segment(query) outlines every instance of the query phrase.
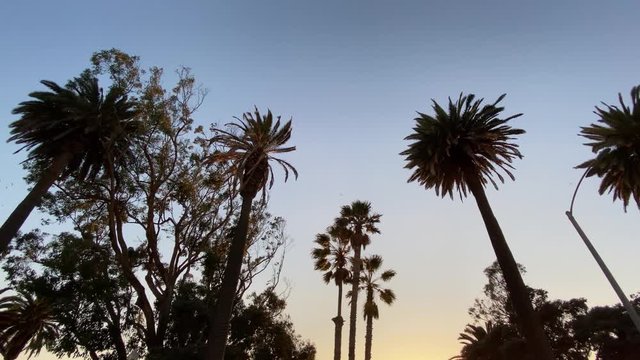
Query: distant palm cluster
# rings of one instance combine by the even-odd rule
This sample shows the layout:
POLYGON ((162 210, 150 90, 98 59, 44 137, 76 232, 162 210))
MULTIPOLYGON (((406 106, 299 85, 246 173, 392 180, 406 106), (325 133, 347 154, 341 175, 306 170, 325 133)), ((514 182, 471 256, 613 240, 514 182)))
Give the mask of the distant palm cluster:
POLYGON ((342 317, 343 283, 351 285, 351 289, 346 293, 346 297, 350 299, 350 309, 348 359, 355 359, 358 295, 361 290, 366 296, 362 311, 366 324, 365 347, 365 359, 370 360, 372 356, 373 320, 379 318, 378 299, 389 305, 395 301, 395 293, 390 289, 382 288, 382 283, 391 280, 396 274, 394 270, 381 271, 383 259, 378 255, 372 255, 362 258, 362 250, 371 243, 370 235, 380 233, 376 225, 380 222, 381 215, 372 212, 371 203, 360 201, 355 201, 349 205, 343 206, 340 212, 340 216, 335 219, 334 224, 327 228, 326 233, 316 235, 315 243, 319 246, 313 249, 312 256, 315 261, 315 269, 323 272, 323 280, 327 283, 334 281, 338 288, 338 306, 337 315, 333 319, 335 326, 334 360, 341 359, 341 340, 342 328, 344 321, 342 317))
MULTIPOLYGON (((0 299, 0 352, 7 359, 16 359, 21 352, 36 354, 43 348, 59 356, 106 359, 309 360, 316 359, 315 345, 297 335, 286 311, 286 292, 278 289, 286 245, 285 220, 269 213, 267 206, 276 168, 284 171, 284 181, 299 174, 294 166, 279 156, 297 150, 290 145, 292 122, 256 107, 227 125, 194 126, 193 116, 207 95, 186 67, 178 70, 174 88, 164 88, 161 68, 142 69, 138 57, 113 49, 94 53, 91 67, 62 86, 50 81, 41 81, 47 90, 36 91, 14 109, 10 140, 29 153, 23 164, 31 190, 0 227, 0 251, 10 293, 0 299), (35 207, 46 215, 45 222, 59 221, 71 230, 51 235, 38 230, 19 232, 35 207), (256 276, 272 273, 262 292, 253 291, 256 276)), ((523 114, 502 117, 504 94, 491 104, 463 92, 443 106, 433 100, 431 114, 419 112, 403 155, 412 181, 443 197, 474 196, 498 261, 485 271, 489 281, 484 294, 469 311, 474 321, 460 335, 462 350, 453 359, 477 360, 512 359, 587 359, 594 354, 598 360, 637 359, 640 352, 639 298, 628 300, 569 210, 567 214, 619 296, 623 305, 588 308, 584 299, 550 301, 545 290, 528 288, 484 191, 488 183, 497 188, 507 177, 513 180, 513 161, 523 157, 514 139, 525 132, 509 123, 523 114)), ((338 287, 337 312, 334 322, 334 360, 342 359, 343 299, 349 302, 348 360, 355 360, 360 295, 365 328, 364 359, 372 360, 373 320, 380 318, 380 304, 392 305, 397 297, 387 284, 397 272, 383 268, 383 256, 364 254, 382 218, 366 200, 345 205, 324 233, 317 234, 311 256, 324 281, 338 287)), ((640 89, 634 86, 628 106, 620 95, 620 105, 596 107, 597 122, 580 129, 595 157, 578 165, 586 177, 601 177, 600 194, 609 193, 626 208, 633 200, 640 208, 640 89)))

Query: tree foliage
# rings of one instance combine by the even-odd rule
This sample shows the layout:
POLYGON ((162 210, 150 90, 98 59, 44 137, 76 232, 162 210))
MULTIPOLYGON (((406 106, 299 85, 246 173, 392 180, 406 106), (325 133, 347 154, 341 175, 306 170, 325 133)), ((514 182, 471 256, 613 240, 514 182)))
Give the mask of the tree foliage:
MULTIPOLYGON (((527 347, 521 330, 516 320, 516 315, 508 293, 503 275, 497 262, 483 270, 488 281, 484 288, 484 297, 474 300, 474 306, 467 311, 477 325, 483 323, 485 327, 469 324, 459 338, 464 345, 458 358, 467 360, 472 359, 510 359, 514 358, 523 359, 534 359, 535 357, 527 347)), ((530 300, 543 327, 557 359, 585 359, 589 348, 575 343, 571 335, 572 330, 569 323, 572 319, 570 315, 577 312, 586 312, 586 302, 583 298, 566 305, 563 301, 549 302, 547 292, 539 289, 527 288, 530 300), (566 354, 576 352, 580 353, 577 357, 566 354), (542 316, 541 309, 544 309, 546 316, 542 316), (561 349, 557 347, 568 347, 571 349, 561 349)), ((523 274, 527 271, 522 265, 518 264, 519 271, 523 274)))
MULTIPOLYGON (((34 231, 19 236, 3 264, 13 288, 49 300, 55 320, 60 326, 60 340, 46 346, 57 355, 89 357, 93 359, 125 359, 133 353, 156 357, 173 348, 202 347, 213 314, 197 312, 217 301, 232 238, 237 230, 240 216, 237 185, 229 175, 233 168, 231 163, 207 161, 221 148, 201 126, 194 126, 194 114, 203 102, 206 90, 199 86, 188 68, 177 69, 175 86, 167 91, 162 68, 142 69, 137 58, 113 48, 93 54, 92 68, 84 73, 110 81, 136 103, 136 123, 140 124, 139 131, 127 150, 131 155, 127 163, 114 161, 94 171, 88 180, 80 183, 71 178, 60 178, 44 199, 42 210, 50 216, 48 222, 57 221, 72 229, 66 233, 50 235, 34 231), (195 318, 201 326, 190 328, 195 318), (187 314, 181 311, 187 303, 187 314)), ((251 288, 257 275, 272 275, 266 286, 271 292, 277 286, 287 244, 284 219, 272 216, 268 211, 266 197, 249 208, 252 215, 247 231, 247 244, 241 266, 239 285, 234 295, 239 300, 251 288)), ((43 163, 34 158, 25 163, 28 181, 35 182, 43 163)))

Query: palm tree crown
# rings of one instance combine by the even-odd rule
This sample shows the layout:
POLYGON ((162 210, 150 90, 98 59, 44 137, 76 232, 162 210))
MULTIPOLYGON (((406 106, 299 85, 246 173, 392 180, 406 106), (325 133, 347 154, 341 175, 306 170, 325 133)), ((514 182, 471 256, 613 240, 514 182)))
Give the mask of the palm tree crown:
POLYGON ((30 356, 39 353, 46 341, 54 341, 57 333, 57 325, 53 320, 50 306, 43 300, 34 298, 28 294, 22 294, 22 296, 9 296, 0 298, 0 350, 6 359, 15 359, 25 347, 29 350, 30 356))
POLYGON ((356 200, 349 205, 342 206, 340 216, 336 218, 334 227, 338 229, 349 236, 353 249, 360 246, 365 247, 370 243, 369 234, 377 234, 381 232, 376 226, 380 221, 382 214, 372 213, 370 202, 356 200))
POLYGON ((613 200, 619 199, 623 201, 625 211, 631 197, 640 209, 640 88, 637 86, 632 88, 631 93, 632 107, 626 106, 620 93, 619 97, 620 107, 603 104, 604 108, 596 107, 595 113, 599 118, 597 123, 581 128, 581 135, 591 142, 584 144, 591 147, 592 152, 596 154, 595 158, 588 160, 576 167, 586 169, 586 177, 596 175, 602 179, 599 189, 601 195, 606 191, 613 193, 613 200))
POLYGON ((348 238, 341 237, 337 236, 337 230, 334 228, 330 228, 327 233, 321 234, 317 234, 314 242, 319 246, 312 250, 312 256, 314 260, 314 268, 323 272, 323 281, 328 284, 332 279, 338 285, 347 281, 350 277, 350 273, 347 267, 349 256, 351 250, 348 238))
POLYGON ((502 95, 492 104, 481 106, 483 99, 475 100, 475 94, 466 95, 461 94, 455 103, 449 98, 448 112, 432 99, 435 116, 419 113, 419 117, 415 119, 417 123, 413 133, 404 139, 413 141, 401 155, 406 156, 406 168, 415 170, 408 181, 417 181, 427 189, 434 188, 437 194, 444 196, 448 194, 452 197, 454 189, 458 191, 461 197, 468 193, 468 177, 476 177, 484 184, 490 182, 497 188, 494 176, 501 182, 505 182, 500 169, 513 179, 511 163, 513 159, 522 157, 517 145, 509 142, 516 135, 523 134, 524 130, 512 128, 506 122, 523 114, 516 114, 503 119, 497 117, 505 108, 496 106, 506 95, 502 95))
POLYGON ((390 305, 396 300, 395 293, 390 289, 383 289, 381 282, 389 282, 397 273, 393 270, 385 270, 378 277, 378 272, 382 265, 382 257, 378 255, 373 255, 362 259, 363 271, 360 281, 360 290, 364 290, 367 295, 367 300, 364 305, 363 312, 364 318, 371 317, 374 319, 379 319, 379 310, 375 300, 377 295, 385 304, 390 305))
POLYGON ((41 81, 51 91, 39 91, 31 93, 32 100, 22 102, 12 112, 22 117, 10 124, 12 136, 7 141, 14 141, 22 146, 19 150, 25 149, 29 151, 28 160, 42 161, 46 164, 63 152, 70 152, 74 154, 67 166, 66 174, 79 170, 79 178, 95 177, 106 164, 108 155, 118 159, 127 153, 132 136, 139 130, 140 124, 136 117, 136 103, 130 100, 119 87, 112 86, 105 96, 96 78, 87 73, 68 82, 66 86, 62 87, 51 81, 41 81))
POLYGON ((468 324, 458 338, 463 345, 460 354, 449 359, 450 360, 496 360, 516 358, 521 359, 528 359, 527 354, 522 339, 520 339, 515 329, 507 324, 500 323, 496 324, 488 320, 483 326, 468 324))
POLYGON ((79 179, 94 178, 106 168, 109 176, 115 176, 115 167, 124 165, 130 154, 129 147, 141 127, 137 117, 137 104, 129 100, 120 87, 112 85, 106 96, 98 85, 98 80, 86 71, 81 76, 71 80, 64 88, 51 81, 41 81, 52 91, 42 91, 30 93, 33 100, 22 102, 12 112, 22 116, 10 125, 12 134, 8 141, 14 141, 28 151, 32 177, 38 177, 33 187, 22 202, 13 211, 0 228, 0 253, 4 253, 8 248, 11 240, 17 233, 32 211, 40 202, 51 186, 62 177, 75 173, 79 179))
POLYGON ((274 154, 290 152, 296 150, 295 146, 282 146, 290 139, 292 130, 291 119, 281 126, 280 116, 275 118, 269 109, 266 115, 261 115, 256 106, 254 113, 247 112, 243 114, 242 119, 236 118, 239 122, 226 124, 233 129, 229 131, 217 129, 220 134, 210 139, 226 148, 224 152, 218 152, 212 156, 212 161, 230 161, 230 172, 239 183, 241 195, 253 198, 258 191, 266 189, 268 183, 269 189, 274 183, 273 170, 269 160, 273 160, 281 166, 285 173, 285 181, 287 181, 290 171, 298 178, 297 170, 287 161, 277 158, 274 154), (234 127, 239 133, 233 132, 234 127))

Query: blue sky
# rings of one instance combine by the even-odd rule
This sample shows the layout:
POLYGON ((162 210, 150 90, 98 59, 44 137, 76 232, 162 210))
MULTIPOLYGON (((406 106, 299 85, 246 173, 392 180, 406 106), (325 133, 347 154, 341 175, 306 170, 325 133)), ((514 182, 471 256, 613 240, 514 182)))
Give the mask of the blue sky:
MULTIPOLYGON (((572 168, 591 155, 576 133, 596 119, 591 110, 601 101, 616 103, 618 91, 627 96, 631 87, 640 83, 637 67, 640 51, 637 36, 638 1, 486 1, 229 1, 126 1, 92 2, 70 1, 5 1, 0 4, 0 119, 0 138, 8 139, 8 124, 16 118, 10 111, 45 79, 63 83, 87 67, 91 52, 114 47, 140 56, 144 65, 164 67, 169 87, 174 69, 182 64, 189 67, 210 93, 195 119, 199 124, 224 123, 257 105, 294 120, 295 153, 287 157, 300 170, 300 180, 286 184, 278 183, 272 193, 271 211, 286 218, 293 245, 288 254, 285 274, 292 286, 289 309, 298 332, 318 345, 318 359, 330 358, 335 289, 323 284, 309 257, 313 236, 329 225, 341 206, 357 199, 372 201, 374 209, 382 214, 381 235, 375 237, 368 253, 379 253, 398 274, 391 285, 398 295, 397 305, 383 309, 374 330, 374 356, 381 359, 445 359, 458 353, 457 335, 469 320, 465 312, 484 285, 482 270, 493 261, 493 253, 473 199, 442 199, 414 184, 406 184, 409 173, 398 153, 404 149, 416 111, 428 112, 430 98, 442 102, 463 92, 472 92, 491 101, 506 92, 505 114, 525 113, 512 124, 528 131, 518 141, 525 158, 515 164, 516 181, 503 185, 498 192, 488 189, 488 195, 517 260, 528 268, 527 283, 548 290, 552 298, 587 297, 591 305, 614 303, 615 296, 564 216, 580 172, 572 168)), ((596 194, 597 181, 590 178, 582 187, 574 211, 627 293, 638 291, 637 210, 631 206, 625 214, 621 205, 596 194)), ((13 155, 15 145, 0 143, 0 163, 2 167, 0 219, 4 219, 26 192, 19 163, 26 154, 13 155)), ((36 215, 27 225, 39 226, 36 215)))

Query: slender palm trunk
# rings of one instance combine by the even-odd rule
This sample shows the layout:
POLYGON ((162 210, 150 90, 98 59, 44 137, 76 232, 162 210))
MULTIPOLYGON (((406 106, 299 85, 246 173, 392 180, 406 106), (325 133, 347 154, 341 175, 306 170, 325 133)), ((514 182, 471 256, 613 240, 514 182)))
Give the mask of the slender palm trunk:
POLYGON ((515 260, 505 239, 497 220, 494 215, 485 194, 484 189, 477 176, 471 176, 467 178, 467 183, 471 192, 475 198, 483 219, 499 264, 502 271, 512 304, 516 313, 519 325, 526 340, 530 353, 535 355, 536 360, 553 360, 554 356, 539 320, 534 311, 529 298, 527 289, 520 274, 515 260))
MULTIPOLYGON (((357 309, 358 294, 360 278, 361 260, 361 245, 359 244, 354 246, 354 261, 352 279, 353 277, 352 286, 351 299, 350 316, 349 339, 349 345, 348 360, 355 360, 356 331, 357 309)), ((360 236, 358 233, 354 236, 360 236)))
POLYGON ((44 172, 33 188, 24 199, 14 210, 4 223, 0 229, 0 254, 4 253, 7 249, 10 242, 17 233, 35 207, 40 203, 42 198, 53 184, 60 176, 73 156, 71 152, 64 152, 54 158, 49 166, 44 172))
POLYGON ((337 316, 331 320, 335 323, 334 346, 334 360, 341 360, 341 346, 342 328, 344 321, 341 315, 342 300, 343 292, 342 282, 338 282, 338 307, 337 316))
POLYGON ((242 266, 243 259, 246 245, 249 222, 253 197, 242 197, 242 206, 240 216, 231 245, 228 256, 223 279, 217 303, 209 331, 206 360, 223 360, 230 326, 230 320, 242 266))
MULTIPOLYGON (((365 347, 365 360, 371 360, 372 340, 372 333, 373 315, 366 315, 366 324, 365 347)), ((367 290, 367 303, 373 302, 373 294, 372 290, 367 290)))

